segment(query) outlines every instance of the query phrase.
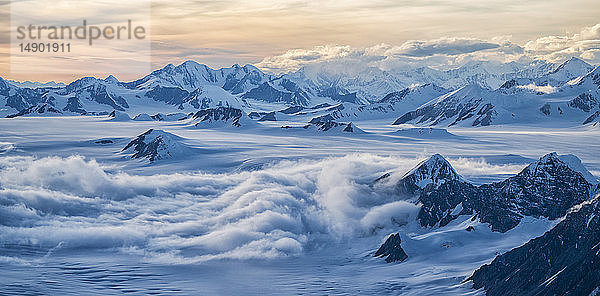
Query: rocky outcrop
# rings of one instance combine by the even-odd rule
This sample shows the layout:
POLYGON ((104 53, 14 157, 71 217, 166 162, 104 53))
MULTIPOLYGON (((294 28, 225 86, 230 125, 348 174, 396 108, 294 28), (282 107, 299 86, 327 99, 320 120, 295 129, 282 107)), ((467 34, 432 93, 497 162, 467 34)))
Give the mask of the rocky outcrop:
POLYGON ((397 233, 389 236, 383 245, 375 252, 374 257, 385 258, 386 263, 401 262, 407 260, 408 256, 405 252, 401 246, 401 239, 399 233, 397 233))
POLYGON ((189 148, 181 142, 181 138, 173 134, 160 130, 151 129, 138 136, 126 145, 122 151, 126 153, 132 153, 131 158, 136 159, 145 158, 152 162, 159 160, 173 158, 180 156, 185 155, 189 148))
POLYGON ((598 291, 600 284, 600 212, 600 203, 597 196, 594 201, 584 204, 570 214, 554 228, 540 237, 532 240, 522 246, 497 257, 489 264, 478 269, 469 279, 473 281, 473 288, 478 289, 483 288, 488 296, 514 295, 594 295, 592 291, 598 291))
MULTIPOLYGON (((517 226, 525 215, 540 218, 557 219, 565 215, 570 208, 590 199, 596 191, 596 183, 574 155, 559 156, 555 153, 550 153, 527 167, 517 175, 500 182, 476 186, 462 179, 441 155, 435 155, 412 170, 396 183, 396 190, 399 194, 418 195, 416 202, 422 205, 417 217, 423 227, 444 226, 461 215, 476 215, 482 223, 489 223, 493 231, 505 232, 517 226)), ((387 174, 379 178, 376 182, 380 182, 391 175, 387 174)))

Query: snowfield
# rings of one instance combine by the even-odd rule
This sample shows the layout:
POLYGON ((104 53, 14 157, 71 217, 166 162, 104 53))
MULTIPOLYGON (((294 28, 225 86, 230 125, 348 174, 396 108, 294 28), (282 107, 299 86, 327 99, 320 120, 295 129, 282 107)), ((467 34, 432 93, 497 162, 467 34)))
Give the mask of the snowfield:
POLYGON ((0 79, 0 269, 0 295, 86 294, 221 295, 515 295, 533 291, 540 294, 563 294, 573 288, 580 294, 592 293, 600 280, 597 264, 600 160, 600 68, 573 57, 559 65, 537 60, 529 63, 470 62, 448 71, 429 68, 383 71, 372 68, 351 72, 342 65, 326 64, 276 76, 250 65, 216 69, 191 61, 163 67, 135 81, 121 82, 111 75, 105 79, 85 77, 67 84, 17 83, 0 79))
MULTIPOLYGON (((3 271, 0 283, 2 294, 147 294, 177 295, 218 294, 279 295, 283 294, 374 295, 478 295, 484 292, 463 281, 482 265, 548 231, 561 220, 527 217, 506 233, 492 232, 490 227, 465 214, 442 227, 422 227, 416 220, 420 205, 394 194, 393 182, 373 187, 374 181, 389 171, 396 179, 435 153, 444 156, 463 178, 476 184, 491 183, 514 175, 547 153, 574 154, 591 174, 585 174, 586 180, 597 182, 599 175, 600 128, 590 126, 504 125, 434 129, 406 125, 392 126, 389 120, 352 121, 365 133, 321 132, 298 128, 282 129, 282 122, 262 122, 240 127, 224 126, 192 127, 188 121, 148 121, 114 120, 106 116, 22 117, 0 120, 0 267, 3 271), (405 262, 388 264, 372 255, 391 233, 399 233, 408 258, 405 262), (144 156, 131 158, 136 151, 143 151, 144 156), (149 148, 160 147, 154 155, 149 148)), ((571 167, 583 170, 577 159, 564 157, 571 167)))

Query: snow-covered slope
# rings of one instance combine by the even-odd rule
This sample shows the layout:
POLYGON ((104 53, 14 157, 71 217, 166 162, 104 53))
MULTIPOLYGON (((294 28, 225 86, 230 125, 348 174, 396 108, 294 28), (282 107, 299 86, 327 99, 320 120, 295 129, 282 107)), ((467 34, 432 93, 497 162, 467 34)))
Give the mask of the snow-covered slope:
POLYGON ((131 158, 136 159, 145 158, 152 162, 159 160, 169 159, 183 156, 190 152, 190 148, 183 144, 182 139, 174 134, 159 130, 150 129, 136 137, 123 148, 122 153, 131 154, 131 158))
POLYGON ((597 268, 599 263, 600 221, 600 195, 593 200, 583 204, 570 213, 555 227, 540 237, 532 240, 524 245, 497 257, 489 264, 482 266, 469 278, 473 283, 475 289, 484 289, 487 295, 491 296, 544 295, 596 295, 600 289, 600 269, 597 268))
POLYGON ((230 107, 219 107, 215 108, 211 108, 198 111, 190 116, 186 123, 190 126, 201 128, 237 127, 235 128, 244 127, 253 127, 259 124, 252 120, 242 111, 243 110, 230 107))
POLYGON ((412 123, 436 126, 434 125, 447 126, 460 125, 483 126, 489 125, 498 121, 503 122, 510 121, 512 117, 517 117, 511 110, 519 110, 525 105, 531 105, 529 101, 525 102, 517 97, 502 96, 502 95, 474 84, 471 84, 433 100, 413 111, 408 112, 396 120, 394 124, 412 123))
POLYGON ((534 80, 511 80, 496 90, 485 89, 477 85, 469 85, 435 99, 420 107, 403 115, 394 122, 394 124, 410 123, 431 126, 482 126, 500 124, 536 124, 545 123, 569 125, 587 124, 596 122, 600 114, 600 70, 596 69, 557 88, 547 85, 538 86, 534 80))
POLYGON ((585 75, 594 69, 594 67, 582 60, 575 57, 572 58, 564 62, 554 69, 547 74, 541 77, 545 78, 563 83, 569 82, 574 79, 585 75))
POLYGON ((389 173, 377 179, 374 183, 395 182, 395 193, 399 196, 417 196, 416 203, 422 204, 417 218, 422 226, 444 226, 462 215, 476 216, 483 223, 488 223, 493 231, 505 232, 516 227, 524 216, 539 218, 557 219, 565 215, 571 207, 590 199, 596 191, 595 182, 591 183, 584 176, 590 177, 590 173, 582 166, 578 158, 572 155, 564 156, 565 162, 555 153, 550 153, 523 169, 520 173, 501 182, 476 186, 464 180, 441 155, 437 154, 420 164, 400 179, 394 179, 393 174, 389 173))
POLYGON ((517 226, 524 216, 539 218, 557 219, 565 215, 570 208, 588 200, 592 197, 595 191, 595 185, 587 181, 579 171, 583 168, 577 164, 573 169, 569 164, 578 163, 569 156, 570 162, 566 163, 561 160, 556 153, 551 153, 544 156, 538 161, 531 164, 518 174, 501 182, 486 184, 476 187, 471 184, 463 182, 448 182, 432 190, 426 190, 420 195, 419 200, 423 205, 419 214, 419 221, 425 226, 444 225, 462 215, 478 215, 480 222, 489 223, 493 231, 505 232, 517 226))
POLYGON ((117 121, 121 122, 126 121, 130 121, 132 120, 127 113, 121 112, 116 110, 112 112, 107 116, 110 118, 110 121, 117 121))
MULTIPOLYGON (((445 158, 439 154, 435 154, 428 159, 423 161, 414 168, 408 172, 394 184, 397 195, 407 195, 411 196, 416 194, 420 194, 427 186, 429 190, 437 189, 443 183, 455 181, 461 181, 462 177, 459 175, 445 158)), ((386 182, 393 180, 392 175, 394 173, 386 173, 375 181, 376 184, 386 182)))

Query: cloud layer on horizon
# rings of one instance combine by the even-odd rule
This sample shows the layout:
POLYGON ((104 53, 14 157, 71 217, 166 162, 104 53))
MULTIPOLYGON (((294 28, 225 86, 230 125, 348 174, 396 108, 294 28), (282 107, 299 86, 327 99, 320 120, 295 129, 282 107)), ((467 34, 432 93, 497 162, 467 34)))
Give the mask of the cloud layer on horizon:
POLYGON ((446 37, 429 40, 409 40, 400 45, 380 44, 369 47, 361 48, 344 45, 324 45, 316 46, 310 49, 291 49, 281 54, 264 58, 257 66, 265 71, 279 73, 294 71, 311 64, 336 63, 348 65, 352 64, 367 67, 371 66, 386 70, 401 68, 416 68, 426 66, 439 69, 453 68, 471 61, 493 61, 504 63, 516 61, 526 63, 535 60, 543 60, 554 63, 558 63, 572 57, 580 58, 592 64, 600 64, 600 23, 590 27, 585 27, 579 32, 571 35, 559 36, 547 36, 528 41, 523 45, 513 43, 510 36, 499 36, 486 40, 474 38, 454 37, 446 37))

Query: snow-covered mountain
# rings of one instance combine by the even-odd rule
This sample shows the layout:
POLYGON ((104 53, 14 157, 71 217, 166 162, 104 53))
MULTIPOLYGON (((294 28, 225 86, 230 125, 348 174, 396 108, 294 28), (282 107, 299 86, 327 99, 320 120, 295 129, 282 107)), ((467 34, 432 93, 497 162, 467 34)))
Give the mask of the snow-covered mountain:
POLYGON ((257 123, 249 118, 242 110, 230 107, 218 107, 216 108, 203 109, 192 114, 186 122, 190 126, 201 128, 230 127, 251 127, 257 125, 257 123))
POLYGON ((292 81, 284 78, 278 78, 265 82, 242 95, 243 99, 251 99, 259 101, 265 101, 271 103, 285 103, 291 105, 308 106, 310 103, 310 95, 296 84, 292 81))
POLYGON ((170 64, 161 69, 157 70, 146 76, 140 79, 126 84, 130 87, 150 90, 157 87, 166 88, 178 88, 188 92, 191 92, 205 85, 212 85, 221 87, 226 90, 233 90, 232 93, 236 94, 246 91, 259 85, 268 80, 268 76, 254 66, 248 65, 242 67, 235 65, 230 68, 224 68, 216 70, 202 64, 192 61, 187 61, 177 66, 170 64))
MULTIPOLYGON (((411 196, 416 194, 420 194, 426 187, 430 190, 437 188, 443 183, 462 180, 462 177, 458 174, 444 157, 438 154, 435 154, 428 159, 423 161, 414 168, 408 172, 394 185, 396 193, 400 195, 407 195, 411 196)), ((393 174, 391 173, 386 173, 374 182, 377 183, 387 182, 393 174)))
POLYGON ((483 288, 488 296, 510 295, 597 295, 600 281, 599 259, 600 235, 600 195, 591 201, 580 205, 567 215, 565 219, 552 229, 540 237, 532 240, 524 245, 497 257, 489 264, 483 266, 474 272, 470 279, 473 283, 473 288, 478 289, 483 288))
POLYGON ((598 70, 581 60, 573 58, 559 65, 537 62, 525 65, 516 63, 472 62, 451 70, 440 70, 425 68, 384 71, 377 68, 355 69, 333 64, 305 67, 296 72, 277 76, 264 73, 259 69, 250 65, 216 69, 191 61, 175 66, 170 64, 132 82, 121 82, 112 76, 102 79, 86 77, 61 86, 26 88, 0 80, 0 116, 23 116, 31 114, 60 115, 105 115, 115 110, 127 113, 131 117, 143 114, 193 113, 205 109, 228 107, 242 110, 254 119, 305 121, 328 114, 336 120, 353 121, 379 119, 397 119, 395 124, 483 126, 495 124, 530 123, 553 121, 571 125, 584 124, 597 124, 600 120, 600 92, 594 76, 598 70))
POLYGON ((599 88, 600 82, 600 70, 596 68, 585 75, 570 81, 555 89, 551 85, 541 86, 535 85, 535 80, 511 80, 498 89, 492 90, 472 84, 441 96, 412 111, 408 112, 397 119, 394 124, 410 123, 429 126, 483 126, 497 124, 553 122, 573 125, 594 123, 600 114, 600 93, 599 88))
POLYGON ((181 138, 171 133, 160 130, 151 129, 139 135, 125 146, 122 151, 123 153, 130 154, 132 159, 146 158, 151 162, 183 156, 191 150, 183 143, 181 138))
POLYGON ((432 84, 412 86, 401 90, 389 93, 376 102, 365 105, 359 105, 352 103, 342 103, 323 112, 335 119, 354 120, 362 120, 377 119, 394 118, 414 109, 443 94, 447 93, 447 90, 432 84))
MULTIPOLYGON (((578 158, 572 155, 558 156, 555 152, 543 156, 540 160, 529 165, 518 174, 501 182, 476 186, 463 179, 441 155, 435 155, 420 164, 404 176, 394 185, 398 195, 418 195, 417 202, 422 205, 417 218, 422 226, 430 227, 446 225, 461 215, 470 215, 478 217, 479 221, 490 224, 492 231, 505 232, 517 226, 524 216, 539 218, 557 219, 565 215, 570 208, 588 200, 595 194, 597 181, 581 164, 578 158)), ((392 177, 391 172, 376 180, 376 182, 384 182, 392 177)))
POLYGON ((63 87, 66 85, 64 83, 51 81, 49 82, 41 83, 43 82, 23 81, 6 81, 10 84, 21 88, 29 88, 33 89, 38 88, 58 88, 63 87))

